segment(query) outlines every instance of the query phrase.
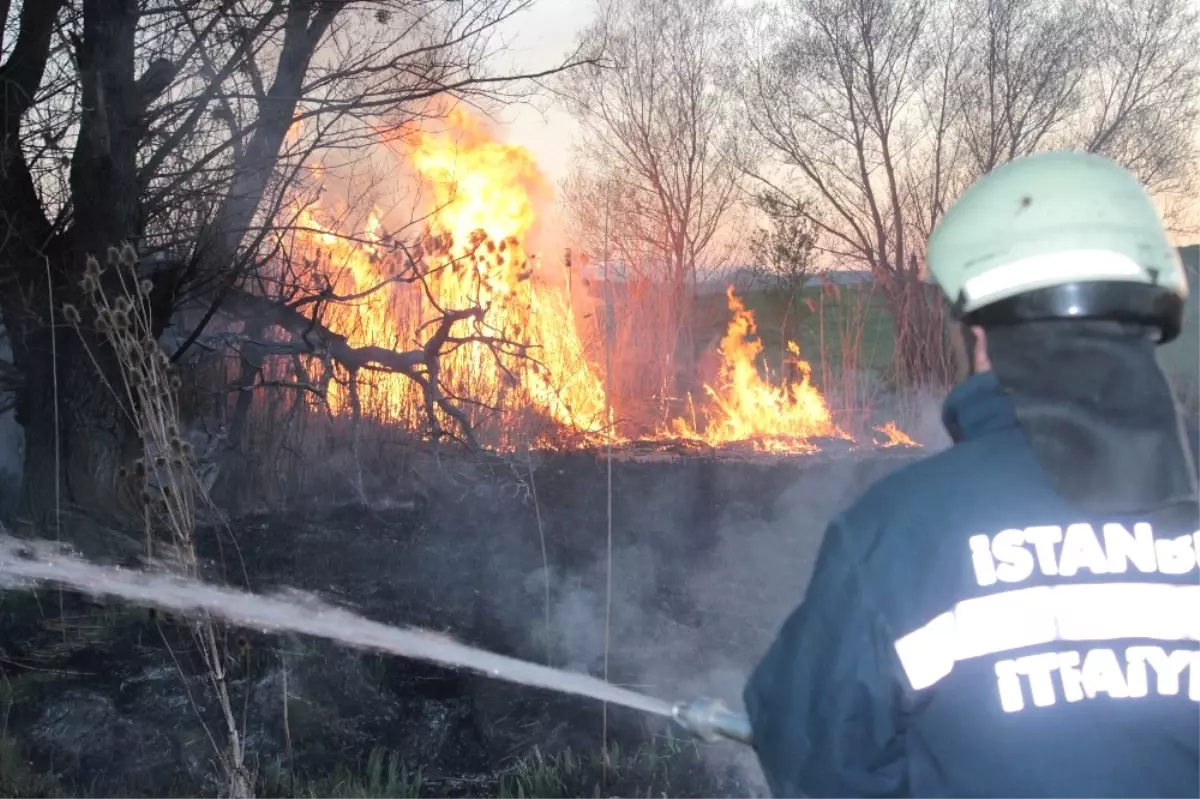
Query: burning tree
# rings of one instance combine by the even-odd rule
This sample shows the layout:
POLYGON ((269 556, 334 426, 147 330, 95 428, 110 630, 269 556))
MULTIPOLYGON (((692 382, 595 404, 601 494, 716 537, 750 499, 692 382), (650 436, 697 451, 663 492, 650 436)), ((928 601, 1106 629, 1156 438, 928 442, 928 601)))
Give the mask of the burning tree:
POLYGON ((785 0, 750 17, 742 34, 746 58, 738 80, 746 121, 769 154, 756 175, 770 185, 801 186, 818 200, 807 213, 830 254, 868 266, 879 282, 894 318, 896 373, 901 382, 946 381, 950 364, 943 351, 940 301, 921 284, 925 239, 951 200, 980 173, 1016 157, 1049 148, 1080 148, 1110 156, 1132 168, 1160 197, 1187 197, 1195 187, 1195 132, 1200 115, 1200 69, 1193 55, 1200 44, 1200 15, 1183 0, 1060 0, 1050 3, 1027 0, 785 0))
MULTIPOLYGON (((455 108, 440 131, 428 124, 401 126, 382 137, 396 160, 388 173, 394 177, 406 168, 428 196, 418 216, 425 233, 411 245, 384 229, 385 222, 373 211, 360 234, 344 234, 317 219, 328 210, 318 205, 299 209, 303 224, 292 232, 289 262, 310 264, 288 280, 308 302, 338 296, 319 315, 324 325, 345 335, 349 346, 388 349, 413 341, 426 341, 415 375, 406 370, 376 376, 364 386, 356 380, 328 382, 334 372, 351 368, 344 357, 321 367, 332 410, 351 410, 357 418, 365 399, 375 417, 413 430, 429 427, 433 440, 455 436, 474 444, 479 431, 490 446, 512 447, 528 412, 549 422, 559 434, 595 438, 605 426, 606 397, 576 327, 568 284, 555 263, 546 264, 526 248, 553 193, 526 149, 499 141, 479 118, 455 108), (312 286, 325 282, 324 294, 313 294, 312 286)), ((306 315, 292 325, 313 324, 306 315)))
MULTIPOLYGON (((511 352, 502 334, 452 329, 454 323, 479 320, 477 303, 443 307, 418 344, 361 345, 323 324, 320 310, 355 300, 332 285, 271 271, 290 241, 280 230, 303 222, 293 203, 311 183, 314 151, 354 152, 386 130, 437 111, 433 99, 511 97, 522 75, 495 75, 485 68, 496 49, 496 29, 527 5, 526 0, 489 0, 467 4, 427 0, 203 0, 181 4, 151 0, 27 0, 1 3, 3 113, 0 263, 0 316, 12 342, 16 412, 26 435, 26 484, 33 516, 44 521, 60 500, 105 517, 123 518, 129 509, 117 488, 117 473, 140 446, 115 391, 117 364, 91 319, 82 319, 79 336, 61 326, 60 309, 66 304, 83 308, 81 282, 87 257, 124 240, 135 243, 142 256, 138 280, 149 282, 143 301, 153 336, 161 335, 183 307, 197 309, 170 359, 178 361, 205 336, 218 312, 243 315, 251 332, 274 329, 277 335, 256 346, 316 354, 350 372, 373 371, 402 373, 421 387, 427 412, 453 417, 457 406, 439 390, 437 361, 449 349, 482 340, 511 352), (299 124, 311 135, 294 136, 299 124)), ((425 259, 409 255, 398 260, 401 272, 385 280, 426 281, 425 259)), ((110 292, 118 290, 113 268, 99 278, 110 292)))
MULTIPOLYGON (((400 159, 421 176, 431 193, 427 236, 413 248, 393 239, 373 212, 359 235, 336 234, 316 219, 322 208, 304 209, 287 264, 310 263, 304 254, 317 253, 315 265, 289 277, 285 284, 307 286, 325 279, 338 302, 308 317, 292 312, 292 299, 280 307, 296 325, 314 325, 343 334, 345 347, 387 353, 395 342, 419 339, 422 329, 435 324, 443 331, 428 340, 444 349, 423 359, 437 366, 436 384, 393 373, 331 383, 330 377, 352 361, 344 354, 335 363, 315 365, 323 380, 318 392, 336 413, 349 413, 356 422, 365 414, 413 430, 430 422, 437 440, 443 415, 462 434, 503 450, 530 444, 546 447, 619 441, 627 437, 680 437, 713 445, 795 452, 814 451, 816 437, 848 438, 837 426, 792 343, 777 385, 758 371, 761 348, 753 315, 732 292, 727 297, 732 318, 718 351, 723 362, 713 384, 688 405, 687 419, 676 418, 669 426, 656 414, 627 414, 619 430, 609 421, 605 355, 577 322, 595 314, 592 296, 571 280, 575 265, 546 264, 526 249, 536 238, 538 216, 547 207, 550 191, 527 150, 498 140, 477 118, 455 110, 445 131, 424 126, 388 133, 400 159), (432 388, 435 396, 455 404, 429 408, 432 388), (412 270, 396 263, 399 258, 420 261, 412 270), (456 309, 479 310, 456 319, 456 309)), ((643 335, 657 333, 660 320, 645 312, 619 326, 631 348, 642 356, 643 335)), ((300 294, 309 301, 322 299, 310 290, 300 294)), ((613 265, 614 278, 629 278, 613 265)))

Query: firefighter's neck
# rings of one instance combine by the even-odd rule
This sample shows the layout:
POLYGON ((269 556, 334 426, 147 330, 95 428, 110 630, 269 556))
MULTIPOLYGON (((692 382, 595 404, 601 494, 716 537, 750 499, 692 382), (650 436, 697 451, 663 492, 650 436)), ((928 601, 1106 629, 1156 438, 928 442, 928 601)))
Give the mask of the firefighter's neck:
POLYGON ((977 326, 970 326, 973 341, 971 355, 972 374, 981 374, 991 371, 992 367, 987 348, 987 338, 984 328, 977 326))

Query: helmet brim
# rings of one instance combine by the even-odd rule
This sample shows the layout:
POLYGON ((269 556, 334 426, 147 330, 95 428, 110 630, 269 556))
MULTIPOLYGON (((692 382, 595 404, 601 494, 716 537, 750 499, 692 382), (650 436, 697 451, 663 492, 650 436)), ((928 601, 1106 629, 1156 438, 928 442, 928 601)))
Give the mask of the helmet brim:
POLYGON ((1160 330, 1159 345, 1174 340, 1181 332, 1184 310, 1184 300, 1178 293, 1163 287, 1128 281, 1087 281, 1052 286, 1024 293, 987 305, 968 314, 956 313, 965 323, 987 327, 1055 319, 1104 319, 1144 325, 1160 330))

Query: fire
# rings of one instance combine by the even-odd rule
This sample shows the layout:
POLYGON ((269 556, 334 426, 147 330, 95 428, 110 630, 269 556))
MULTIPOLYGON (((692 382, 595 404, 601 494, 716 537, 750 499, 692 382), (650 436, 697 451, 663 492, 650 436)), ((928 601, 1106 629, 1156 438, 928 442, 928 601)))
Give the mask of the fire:
POLYGON ((881 426, 873 429, 882 434, 887 438, 887 442, 882 446, 891 447, 895 446, 916 447, 921 446, 897 427, 894 421, 890 421, 881 426))
POLYGON ((793 342, 788 342, 790 357, 787 362, 795 374, 781 385, 774 385, 764 380, 758 371, 757 360, 763 348, 756 336, 756 322, 753 314, 736 295, 732 286, 727 289, 728 305, 732 318, 719 347, 722 360, 716 386, 705 385, 705 392, 713 403, 704 431, 700 433, 684 419, 675 419, 672 425, 675 434, 717 446, 736 442, 751 441, 757 449, 772 451, 811 451, 818 448, 809 440, 815 438, 851 438, 834 423, 824 397, 811 382, 811 366, 800 358, 798 346, 793 342))
MULTIPOLYGON (((586 445, 618 440, 596 352, 589 351, 578 328, 567 268, 551 269, 525 249, 537 229, 538 211, 553 195, 528 150, 496 140, 482 124, 462 111, 451 113, 446 133, 414 127, 391 133, 386 142, 430 189, 425 229, 418 241, 403 241, 385 232, 385 215, 373 211, 360 234, 346 237, 316 209, 298 209, 297 257, 310 265, 314 286, 340 298, 325 307, 322 321, 356 347, 375 346, 398 351, 425 348, 443 315, 478 308, 483 314, 455 322, 438 361, 440 387, 463 409, 471 423, 491 422, 491 434, 481 439, 493 447, 509 448, 523 441, 550 447, 569 439, 586 445), (534 431, 522 427, 531 416, 544 421, 534 431)), ((730 289, 727 294, 732 319, 720 344, 722 366, 701 410, 705 424, 677 419, 658 436, 672 435, 717 446, 747 441, 760 450, 798 452, 817 450, 816 438, 851 438, 836 425, 795 344, 790 342, 789 375, 777 386, 760 376, 756 363, 763 347, 757 339, 754 315, 730 289)), ((351 394, 345 373, 329 384, 327 399, 333 413, 359 412, 420 430, 427 411, 421 387, 406 375, 375 372, 357 375, 357 396, 351 394)), ((892 445, 913 445, 892 423, 879 430, 892 445)))
MULTIPOLYGON (((412 163, 419 173, 432 182, 438 208, 432 231, 446 233, 455 244, 443 258, 444 271, 433 281, 441 308, 467 308, 477 301, 488 309, 488 325, 509 340, 529 344, 536 366, 522 370, 520 386, 533 406, 568 429, 586 434, 596 434, 606 423, 607 400, 602 382, 592 371, 577 328, 568 293, 546 283, 540 264, 527 256, 523 245, 536 220, 535 199, 551 197, 551 190, 527 149, 496 141, 477 122, 462 111, 450 115, 455 136, 440 136, 418 131, 411 146, 412 163)), ((485 344, 473 344, 463 354, 462 360, 475 372, 482 375, 494 366, 492 353, 485 344)))

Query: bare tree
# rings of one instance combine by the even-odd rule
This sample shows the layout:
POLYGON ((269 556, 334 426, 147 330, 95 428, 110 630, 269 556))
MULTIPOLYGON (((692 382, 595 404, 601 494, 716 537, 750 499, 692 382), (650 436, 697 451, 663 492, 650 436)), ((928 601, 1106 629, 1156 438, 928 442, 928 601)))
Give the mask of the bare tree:
POLYGON ((1087 6, 1089 53, 1083 83, 1086 101, 1069 137, 1089 151, 1105 154, 1130 167, 1153 191, 1165 197, 1195 197, 1198 190, 1197 171, 1200 167, 1196 136, 1200 122, 1200 8, 1183 0, 1149 0, 1137 3, 1095 0, 1087 6))
POLYGON ((678 375, 686 373, 693 356, 691 302, 697 272, 713 254, 724 221, 737 199, 737 173, 731 153, 735 138, 734 123, 718 85, 726 45, 728 4, 720 0, 611 0, 602 5, 600 19, 582 35, 585 48, 602 48, 609 62, 567 72, 558 86, 584 131, 577 161, 579 175, 565 187, 567 204, 580 234, 593 239, 592 252, 605 248, 642 284, 638 290, 653 295, 654 306, 631 311, 670 328, 651 335, 669 342, 666 351, 654 353, 659 365, 646 364, 653 372, 668 368, 656 387, 659 394, 673 394, 678 375), (603 219, 610 221, 608 242, 595 241, 604 236, 603 219), (604 210, 597 207, 594 197, 604 198, 604 210))
MULTIPOLYGON (((811 189, 823 213, 808 213, 833 255, 867 264, 876 275, 894 313, 899 369, 905 376, 927 374, 940 355, 919 345, 933 338, 913 334, 913 320, 921 310, 920 261, 904 206, 904 172, 910 124, 905 114, 918 96, 924 75, 917 56, 929 9, 921 0, 792 0, 785 9, 767 10, 751 22, 752 35, 764 45, 747 47, 758 54, 750 61, 743 79, 749 122, 794 179, 811 189)), ((771 186, 773 176, 761 176, 771 186)))
MULTIPOLYGON (((487 68, 498 47, 497 28, 529 5, 529 0, 452 3, 433 0, 27 0, 0 4, 3 50, 0 77, 4 98, 0 166, 0 315, 12 341, 17 415, 26 432, 26 483, 34 518, 46 519, 58 500, 120 519, 127 513, 114 479, 138 445, 110 384, 116 382, 116 365, 91 319, 84 319, 78 336, 60 327, 59 310, 65 303, 83 308, 80 283, 87 257, 125 240, 142 252, 140 278, 151 282, 145 301, 153 333, 160 335, 180 306, 201 307, 194 329, 184 331, 176 361, 203 336, 210 321, 240 293, 242 310, 264 311, 248 298, 279 297, 264 269, 280 251, 279 221, 306 188, 311 153, 355 154, 385 131, 445 107, 444 98, 482 103, 513 96, 525 75, 495 75, 487 68), (297 124, 309 134, 292 140, 297 124)), ((429 385, 430 406, 440 402, 429 343, 452 346, 450 333, 434 325, 424 345, 402 355, 347 350, 330 331, 323 331, 323 353, 352 370, 371 368, 399 371, 429 385)), ((291 304, 265 316, 306 337, 321 329, 314 310, 339 299, 309 283, 314 302, 290 295, 291 304)), ((446 317, 474 318, 477 310, 455 307, 446 317)), ((115 268, 99 278, 116 291, 115 268)), ((418 280, 417 257, 409 276, 418 280)))
POLYGON ((1012 158, 1051 148, 1077 148, 1106 153, 1126 164, 1158 191, 1179 194, 1195 187, 1194 137, 1200 88, 1194 56, 1200 31, 1196 13, 1181 0, 1129 3, 1122 0, 816 0, 787 0, 759 10, 745 26, 744 43, 751 55, 738 79, 747 119, 772 156, 755 174, 769 186, 801 185, 818 199, 811 218, 821 233, 822 246, 836 258, 868 265, 879 281, 893 316, 897 376, 903 381, 946 380, 949 364, 942 347, 940 304, 921 283, 925 238, 955 196, 977 176, 1012 158))
MULTIPOLYGON (((1084 102, 1082 86, 1087 66, 1087 22, 1083 7, 1073 1, 1047 3, 1030 0, 990 0, 966 11, 976 17, 961 54, 968 64, 950 90, 957 94, 959 130, 969 156, 968 167, 973 174, 982 174, 1007 161, 1042 149, 1051 143, 1084 102)), ((929 46, 934 46, 939 37, 934 36, 929 46)))

